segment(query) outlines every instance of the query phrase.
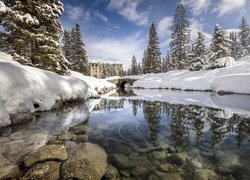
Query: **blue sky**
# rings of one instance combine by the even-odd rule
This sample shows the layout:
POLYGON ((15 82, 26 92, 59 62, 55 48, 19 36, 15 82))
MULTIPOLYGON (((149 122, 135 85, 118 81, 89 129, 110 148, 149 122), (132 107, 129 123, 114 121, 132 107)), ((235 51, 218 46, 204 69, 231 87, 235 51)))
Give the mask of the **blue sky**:
POLYGON ((65 10, 61 18, 64 29, 70 29, 78 22, 81 26, 83 35, 88 55, 90 60, 94 60, 113 61, 123 63, 125 68, 129 67, 133 55, 135 55, 140 63, 143 52, 147 45, 149 27, 153 21, 156 25, 159 38, 162 55, 165 56, 167 51, 171 33, 170 28, 175 9, 178 3, 182 2, 185 6, 186 10, 186 14, 191 24, 191 31, 192 41, 196 38, 198 31, 204 32, 208 42, 211 37, 214 27, 216 23, 220 24, 224 29, 230 31, 238 28, 242 15, 250 21, 250 2, 246 0, 62 0, 65 10))

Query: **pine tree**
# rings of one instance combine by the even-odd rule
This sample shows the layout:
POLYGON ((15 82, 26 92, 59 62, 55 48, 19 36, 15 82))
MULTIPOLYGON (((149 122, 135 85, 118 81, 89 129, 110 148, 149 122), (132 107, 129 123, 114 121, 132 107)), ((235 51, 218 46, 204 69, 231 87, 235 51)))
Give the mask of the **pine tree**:
POLYGON ((231 32, 229 37, 231 41, 230 49, 231 55, 235 60, 237 60, 241 58, 244 54, 244 49, 239 40, 237 36, 237 33, 233 32, 231 32))
POLYGON ((222 28, 220 25, 216 24, 215 27, 212 39, 211 46, 211 51, 209 57, 209 59, 211 66, 210 68, 215 68, 222 67, 216 63, 219 63, 216 61, 217 59, 225 57, 230 56, 230 49, 229 49, 231 41, 226 35, 226 33, 222 28))
POLYGON ((147 56, 147 52, 148 51, 144 50, 142 61, 142 73, 145 74, 146 74, 147 68, 146 70, 147 56))
POLYGON ((193 44, 193 59, 191 61, 190 66, 190 70, 196 71, 204 69, 207 64, 208 64, 207 51, 204 40, 205 40, 205 36, 200 32, 198 32, 198 37, 197 41, 193 44))
POLYGON ((241 22, 239 27, 240 31, 238 34, 238 36, 240 40, 240 42, 243 48, 242 53, 243 51, 242 57, 248 54, 250 54, 250 30, 249 26, 245 17, 242 17, 241 22))
POLYGON ((89 75, 88 60, 85 48, 85 45, 82 38, 81 29, 79 24, 76 24, 74 28, 72 29, 71 34, 71 51, 70 60, 69 60, 71 65, 70 66, 71 69, 75 71, 81 72, 82 74, 89 75))
POLYGON ((35 1, 29 0, 23 1, 15 0, 15 5, 11 7, 6 11, 0 15, 0 21, 5 31, 8 35, 8 39, 9 45, 13 51, 14 58, 22 63, 27 64, 38 67, 44 69, 56 72, 60 74, 67 74, 67 64, 64 57, 60 46, 59 41, 61 30, 61 25, 59 19, 63 11, 63 6, 60 0, 51 0, 49 1, 45 0, 35 1))
POLYGON ((133 55, 131 63, 130 74, 133 75, 138 75, 139 73, 137 61, 135 55, 133 55))
POLYGON ((172 23, 171 29, 172 31, 170 45, 169 44, 170 50, 170 54, 171 58, 169 62, 169 68, 170 70, 177 69, 187 69, 189 66, 188 61, 189 63, 191 49, 190 46, 190 24, 186 17, 185 13, 185 9, 183 5, 179 4, 176 9, 174 16, 173 25, 172 23))
POLYGON ((63 35, 62 44, 63 42, 62 50, 64 54, 65 57, 68 61, 71 60, 71 52, 72 46, 71 48, 72 44, 72 41, 70 31, 66 30, 64 30, 63 35))
POLYGON ((159 42, 156 30, 154 23, 152 23, 151 27, 150 27, 148 45, 147 47, 145 59, 143 61, 143 72, 146 73, 158 73, 162 72, 162 64, 160 55, 161 55, 160 49, 159 46, 159 42))

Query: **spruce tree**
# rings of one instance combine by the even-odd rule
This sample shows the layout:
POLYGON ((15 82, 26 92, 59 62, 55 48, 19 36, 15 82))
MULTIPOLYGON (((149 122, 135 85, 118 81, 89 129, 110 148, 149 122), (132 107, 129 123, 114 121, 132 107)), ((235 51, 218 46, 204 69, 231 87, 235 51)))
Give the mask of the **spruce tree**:
POLYGON ((79 24, 76 24, 74 28, 72 29, 71 34, 71 55, 70 60, 69 60, 71 65, 70 66, 71 69, 75 71, 81 72, 82 74, 89 75, 88 60, 85 48, 85 44, 84 44, 81 32, 81 29, 79 24))
POLYGON ((63 11, 63 4, 58 0, 46 0, 34 1, 30 0, 22 1, 16 0, 14 6, 10 7, 5 13, 0 13, 0 20, 5 31, 8 35, 8 39, 9 45, 13 50, 14 58, 22 63, 27 64, 38 67, 44 69, 56 72, 60 74, 67 74, 67 64, 64 57, 60 47, 59 40, 61 32, 61 25, 59 19, 63 11))
POLYGON ((242 53, 243 51, 242 57, 248 54, 250 54, 250 29, 247 21, 245 17, 242 17, 241 22, 239 27, 240 31, 238 34, 238 36, 240 40, 240 42, 243 48, 242 53))
POLYGON ((150 29, 149 33, 149 37, 148 44, 146 52, 146 56, 143 62, 143 72, 146 73, 158 73, 162 72, 162 64, 160 55, 161 55, 160 49, 159 46, 159 42, 156 30, 154 23, 152 23, 150 29))
POLYGON ((133 75, 138 75, 139 73, 137 61, 135 55, 133 55, 131 63, 130 74, 133 75))
POLYGON ((190 40, 190 24, 186 17, 185 13, 185 9, 183 5, 184 4, 179 4, 176 9, 174 16, 173 23, 171 27, 172 32, 171 36, 171 40, 169 45, 170 49, 170 54, 171 58, 169 62, 169 68, 170 70, 177 69, 187 69, 189 66, 188 62, 189 62, 190 57, 191 53, 190 40))
POLYGON ((207 51, 204 40, 205 40, 205 36, 200 32, 198 32, 198 37, 197 41, 193 44, 193 57, 190 64, 190 70, 195 71, 201 70, 205 68, 205 67, 208 63, 207 51))
POLYGON ((209 60, 211 65, 210 65, 212 69, 215 68, 219 67, 216 60, 217 59, 225 57, 230 56, 230 49, 229 49, 231 41, 227 36, 225 31, 224 31, 220 25, 216 24, 215 27, 212 39, 211 46, 211 51, 209 56, 209 60))
POLYGON ((237 36, 237 33, 233 32, 231 32, 229 37, 231 41, 230 49, 231 55, 235 60, 237 60, 241 58, 244 54, 244 49, 239 40, 237 36))
POLYGON ((141 65, 142 69, 142 74, 146 74, 147 68, 146 70, 147 56, 147 52, 148 51, 144 50, 142 61, 142 67, 141 65))
POLYGON ((62 44, 63 42, 62 49, 65 57, 68 61, 71 60, 71 52, 72 46, 71 48, 72 44, 72 41, 70 31, 66 30, 64 30, 63 35, 62 44))

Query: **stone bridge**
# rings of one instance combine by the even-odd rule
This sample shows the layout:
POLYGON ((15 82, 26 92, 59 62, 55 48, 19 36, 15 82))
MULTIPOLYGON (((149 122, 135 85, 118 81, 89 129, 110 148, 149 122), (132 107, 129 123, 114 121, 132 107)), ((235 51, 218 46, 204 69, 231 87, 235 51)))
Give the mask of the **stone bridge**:
POLYGON ((134 82, 141 78, 140 76, 136 77, 131 77, 127 76, 125 77, 121 77, 117 78, 107 79, 107 81, 112 83, 115 84, 116 84, 116 85, 119 89, 123 89, 125 88, 125 84, 127 84, 127 83, 131 86, 132 86, 134 82))

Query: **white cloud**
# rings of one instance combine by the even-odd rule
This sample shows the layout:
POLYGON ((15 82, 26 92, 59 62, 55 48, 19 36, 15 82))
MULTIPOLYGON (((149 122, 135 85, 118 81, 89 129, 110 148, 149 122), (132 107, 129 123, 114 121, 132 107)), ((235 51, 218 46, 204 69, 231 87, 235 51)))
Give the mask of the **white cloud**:
POLYGON ((159 36, 164 37, 170 36, 171 34, 170 26, 171 28, 173 18, 171 17, 164 17, 164 18, 160 20, 158 27, 158 32, 159 36))
POLYGON ((66 8, 65 10, 69 18, 69 19, 74 20, 78 20, 83 16, 85 16, 84 8, 81 6, 76 6, 66 5, 65 8, 66 8))
POLYGON ((129 67, 131 63, 132 56, 134 55, 137 57, 137 61, 140 62, 141 60, 146 41, 144 37, 141 37, 140 33, 134 33, 128 37, 124 38, 105 38, 87 37, 86 40, 86 49, 90 60, 101 60, 118 62, 124 64, 125 69, 129 67))
POLYGON ((98 18, 105 22, 108 22, 109 20, 107 17, 100 13, 96 11, 93 11, 93 15, 98 18))
POLYGON ((206 32, 204 32, 204 24, 200 22, 196 19, 195 18, 191 18, 190 21, 191 38, 192 41, 196 41, 196 40, 198 36, 198 32, 202 32, 205 36, 206 37, 205 42, 208 44, 212 38, 212 35, 206 32))
POLYGON ((97 18, 105 22, 107 22, 109 21, 107 17, 100 13, 96 10, 91 9, 85 10, 83 6, 74 6, 67 4, 65 7, 65 11, 67 14, 69 18, 69 19, 73 20, 77 20, 82 19, 89 20, 91 18, 97 18))
POLYGON ((192 9, 191 10, 191 11, 193 15, 197 16, 208 10, 210 5, 211 5, 211 0, 182 0, 182 3, 192 9))
POLYGON ((224 15, 232 13, 232 12, 241 10, 241 8, 245 7, 246 3, 246 0, 220 0, 220 1, 213 10, 215 12, 217 12, 219 17, 223 16, 224 15))
POLYGON ((107 7, 107 9, 117 11, 118 13, 119 14, 128 20, 140 26, 147 25, 148 21, 148 15, 147 11, 139 11, 138 9, 138 5, 143 1, 141 0, 136 0, 138 1, 132 0, 110 0, 110 2, 107 7))

